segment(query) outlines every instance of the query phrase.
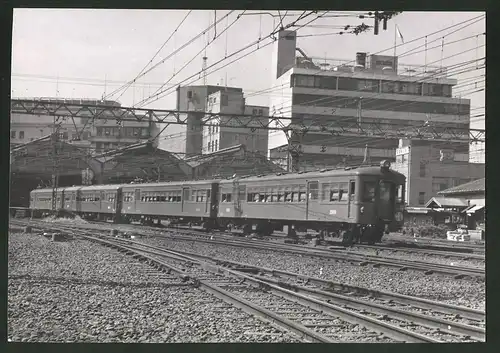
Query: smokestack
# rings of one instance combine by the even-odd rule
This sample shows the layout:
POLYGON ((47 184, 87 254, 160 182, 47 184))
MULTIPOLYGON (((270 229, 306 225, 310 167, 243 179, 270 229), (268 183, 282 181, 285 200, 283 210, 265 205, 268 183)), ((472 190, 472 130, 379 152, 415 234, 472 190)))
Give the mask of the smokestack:
POLYGON ((365 145, 364 159, 362 164, 365 165, 370 163, 370 158, 368 144, 365 145))

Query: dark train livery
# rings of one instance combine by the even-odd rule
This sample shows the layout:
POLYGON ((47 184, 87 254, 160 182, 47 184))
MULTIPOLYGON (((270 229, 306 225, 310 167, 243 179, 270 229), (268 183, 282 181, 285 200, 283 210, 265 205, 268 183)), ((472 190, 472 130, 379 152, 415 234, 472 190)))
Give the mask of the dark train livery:
MULTIPOLYGON (((352 239, 371 243, 379 241, 389 228, 402 226, 403 220, 405 176, 390 169, 390 163, 384 160, 379 167, 375 166, 267 176, 257 176, 219 180, 192 181, 137 184, 82 186, 57 189, 57 208, 90 219, 111 219, 117 223, 128 223, 135 220, 147 224, 162 220, 201 226, 206 229, 241 229, 245 235, 254 231, 262 235, 267 235, 288 225, 289 235, 296 235, 295 230, 313 229, 323 234, 339 235, 349 233, 352 239)), ((36 189, 31 192, 30 206, 34 218, 52 210, 52 189, 36 189)))

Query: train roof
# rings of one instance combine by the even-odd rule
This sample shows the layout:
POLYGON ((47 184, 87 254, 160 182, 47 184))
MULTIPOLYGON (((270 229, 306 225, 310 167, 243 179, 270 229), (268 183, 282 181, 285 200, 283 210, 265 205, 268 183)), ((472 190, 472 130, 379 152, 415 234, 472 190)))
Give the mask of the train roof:
POLYGON ((209 179, 205 180, 183 181, 162 182, 152 183, 129 184, 122 184, 121 186, 125 188, 131 188, 152 187, 157 187, 155 186, 161 187, 163 186, 182 185, 190 186, 195 185, 202 185, 211 184, 215 182, 219 182, 219 180, 209 179))
POLYGON ((80 189, 82 191, 91 191, 110 190, 115 190, 123 186, 123 184, 107 184, 103 185, 97 185, 81 186, 80 189))
MULTIPOLYGON (((283 173, 263 175, 255 176, 241 177, 238 179, 250 182, 259 182, 264 178, 267 180, 272 180, 276 179, 281 180, 287 180, 299 178, 323 178, 327 176, 342 176, 365 175, 369 175, 380 176, 384 174, 380 166, 366 166, 366 167, 334 169, 317 171, 293 173, 283 173)), ((232 183, 236 178, 221 180, 221 184, 228 183, 232 183)), ((404 175, 392 169, 389 169, 390 173, 404 177, 404 175)))
MULTIPOLYGON (((30 192, 33 193, 51 193, 53 192, 53 188, 42 188, 40 189, 34 189, 30 192)), ((58 193, 62 191, 63 188, 58 188, 57 191, 58 193)))

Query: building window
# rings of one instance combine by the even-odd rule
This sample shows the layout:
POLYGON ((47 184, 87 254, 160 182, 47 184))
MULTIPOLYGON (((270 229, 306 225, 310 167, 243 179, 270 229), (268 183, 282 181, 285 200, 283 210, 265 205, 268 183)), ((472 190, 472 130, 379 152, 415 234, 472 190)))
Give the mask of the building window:
POLYGON ((19 139, 24 139, 24 131, 19 131, 19 139))
POLYGON ((355 91, 359 90, 358 89, 358 81, 359 80, 350 78, 344 77, 339 77, 338 80, 338 90, 355 91))
POLYGON ((363 91, 374 92, 378 92, 378 81, 374 80, 358 80, 358 90, 363 91))
POLYGON ((419 205, 424 205, 425 203, 425 192, 419 192, 419 194, 418 201, 419 205))
POLYGON ((11 138, 15 139, 16 137, 16 131, 11 131, 11 138))
POLYGON ((382 88, 381 86, 382 93, 396 93, 396 83, 392 81, 383 81, 382 84, 382 88))
POLYGON ((319 88, 323 89, 336 90, 337 88, 337 78, 335 77, 321 77, 320 80, 319 88))
POLYGON ((421 177, 425 177, 426 175, 426 163, 423 161, 420 162, 420 167, 419 176, 421 177))
POLYGON ((315 85, 315 78, 314 76, 300 75, 295 75, 294 79, 295 83, 295 85, 293 86, 300 87, 314 87, 315 85))

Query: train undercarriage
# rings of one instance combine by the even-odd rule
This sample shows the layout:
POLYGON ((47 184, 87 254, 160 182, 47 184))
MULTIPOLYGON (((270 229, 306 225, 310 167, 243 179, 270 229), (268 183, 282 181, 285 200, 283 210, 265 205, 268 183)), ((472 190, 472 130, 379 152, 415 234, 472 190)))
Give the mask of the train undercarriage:
MULTIPOLYGON (((388 228, 384 223, 364 225, 360 224, 293 221, 272 221, 257 219, 210 218, 192 217, 175 217, 152 215, 120 215, 109 213, 67 212, 62 209, 62 213, 57 211, 56 215, 73 217, 77 215, 86 220, 105 221, 111 221, 115 223, 128 224, 135 222, 148 226, 173 226, 178 225, 199 228, 206 231, 216 230, 227 231, 245 236, 253 234, 263 237, 270 236, 276 231, 285 232, 290 239, 298 239, 299 233, 310 235, 309 231, 314 231, 317 239, 322 240, 330 238, 340 238, 345 245, 351 245, 357 243, 365 243, 372 244, 380 242, 384 234, 388 232, 388 228)), ((32 210, 32 218, 40 218, 55 214, 48 210, 32 210)))

